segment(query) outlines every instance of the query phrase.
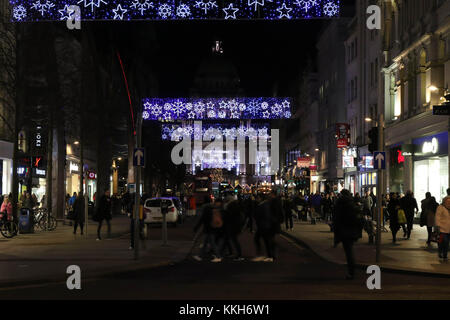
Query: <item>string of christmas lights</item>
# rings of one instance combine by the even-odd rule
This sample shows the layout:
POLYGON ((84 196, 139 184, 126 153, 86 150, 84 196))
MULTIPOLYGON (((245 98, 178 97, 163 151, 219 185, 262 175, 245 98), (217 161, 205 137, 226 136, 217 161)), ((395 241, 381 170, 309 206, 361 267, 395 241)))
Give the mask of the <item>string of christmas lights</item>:
POLYGON ((81 11, 81 20, 203 20, 249 20, 254 19, 269 20, 292 19, 332 18, 339 17, 340 7, 340 0, 227 0, 223 1, 213 0, 9 0, 12 8, 12 21, 19 22, 44 21, 55 21, 66 20, 74 15, 68 8, 72 5, 79 6, 81 11))
POLYGON ((147 98, 143 100, 143 120, 150 120, 168 121, 177 120, 204 120, 208 119, 213 120, 236 119, 283 119, 291 117, 290 102, 290 98, 183 98, 175 99, 147 98))
POLYGON ((162 140, 179 141, 185 137, 189 137, 193 140, 198 140, 209 141, 215 139, 215 138, 230 139, 236 140, 238 138, 254 138, 258 137, 266 139, 269 139, 270 135, 270 125, 266 123, 261 123, 253 124, 249 127, 243 126, 237 126, 233 124, 223 123, 213 123, 215 124, 203 125, 201 127, 201 133, 195 131, 196 127, 193 125, 162 124, 162 140))

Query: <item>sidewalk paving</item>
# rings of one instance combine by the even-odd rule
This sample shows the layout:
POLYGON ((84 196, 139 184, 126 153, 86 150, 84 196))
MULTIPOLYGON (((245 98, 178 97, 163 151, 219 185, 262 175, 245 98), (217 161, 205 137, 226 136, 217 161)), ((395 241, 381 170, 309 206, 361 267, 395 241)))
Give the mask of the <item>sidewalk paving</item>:
MULTIPOLYGON (((368 234, 363 231, 363 238, 358 240, 354 247, 355 256, 357 264, 365 266, 376 264, 382 268, 388 270, 402 271, 450 276, 450 262, 440 262, 438 256, 436 243, 432 243, 429 248, 426 243, 427 235, 426 228, 415 224, 412 231, 410 240, 404 239, 402 229, 397 234, 397 244, 392 244, 392 235, 388 226, 385 228, 390 232, 382 232, 381 240, 381 250, 380 263, 375 263, 376 255, 376 249, 375 244, 368 244, 368 234)), ((319 223, 311 226, 310 222, 304 222, 294 221, 294 231, 285 231, 283 226, 283 234, 298 241, 308 247, 318 255, 324 259, 339 264, 346 264, 345 256, 341 243, 334 249, 333 244, 334 235, 327 224, 319 223)))
POLYGON ((20 234, 11 240, 0 237, 0 288, 8 286, 25 285, 36 283, 59 281, 65 281, 68 276, 65 271, 69 265, 78 265, 81 269, 82 279, 90 278, 101 275, 137 269, 148 268, 176 263, 184 259, 192 248, 192 241, 169 239, 168 246, 163 246, 159 236, 152 231, 152 239, 141 241, 141 247, 139 260, 134 260, 134 250, 129 250, 130 240, 129 230, 130 224, 129 218, 125 216, 113 217, 112 224, 112 234, 110 239, 106 239, 107 226, 104 224, 102 228, 102 241, 96 241, 96 231, 97 223, 89 220, 88 236, 81 236, 78 229, 78 235, 73 235, 73 227, 59 223, 56 231, 46 232, 41 231, 31 234, 20 234))

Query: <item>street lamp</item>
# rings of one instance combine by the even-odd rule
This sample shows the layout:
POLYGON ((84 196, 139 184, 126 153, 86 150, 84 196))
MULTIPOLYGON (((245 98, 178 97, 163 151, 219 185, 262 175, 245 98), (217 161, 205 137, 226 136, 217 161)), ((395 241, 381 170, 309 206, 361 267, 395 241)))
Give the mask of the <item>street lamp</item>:
POLYGON ((366 122, 370 122, 373 120, 369 117, 366 117, 365 120, 366 122))
POLYGON ((74 145, 79 145, 81 143, 78 141, 74 141, 74 145))

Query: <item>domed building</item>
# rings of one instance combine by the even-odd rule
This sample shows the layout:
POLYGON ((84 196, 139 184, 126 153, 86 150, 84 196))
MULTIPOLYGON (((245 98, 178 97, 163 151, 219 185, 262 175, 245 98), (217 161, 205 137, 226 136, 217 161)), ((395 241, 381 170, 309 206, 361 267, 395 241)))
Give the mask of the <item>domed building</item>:
POLYGON ((203 61, 199 66, 195 75, 193 87, 190 91, 191 97, 239 97, 243 95, 243 91, 240 85, 240 80, 237 69, 233 63, 229 59, 225 57, 222 45, 222 41, 216 40, 212 48, 212 55, 203 61))

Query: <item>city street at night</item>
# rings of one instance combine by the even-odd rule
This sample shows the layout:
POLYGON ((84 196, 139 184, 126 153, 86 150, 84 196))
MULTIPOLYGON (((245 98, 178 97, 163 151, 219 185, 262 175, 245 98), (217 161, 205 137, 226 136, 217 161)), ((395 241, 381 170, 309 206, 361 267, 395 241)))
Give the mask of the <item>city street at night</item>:
POLYGON ((450 0, 16 0, 0 0, 0 300, 27 300, 101 300, 148 301, 158 309, 168 308, 166 318, 220 318, 229 315, 280 317, 279 312, 301 307, 299 300, 450 300, 450 175, 450 89, 450 0), (243 303, 239 312, 227 310, 230 301, 243 303), (218 302, 216 313, 201 303, 218 302))

